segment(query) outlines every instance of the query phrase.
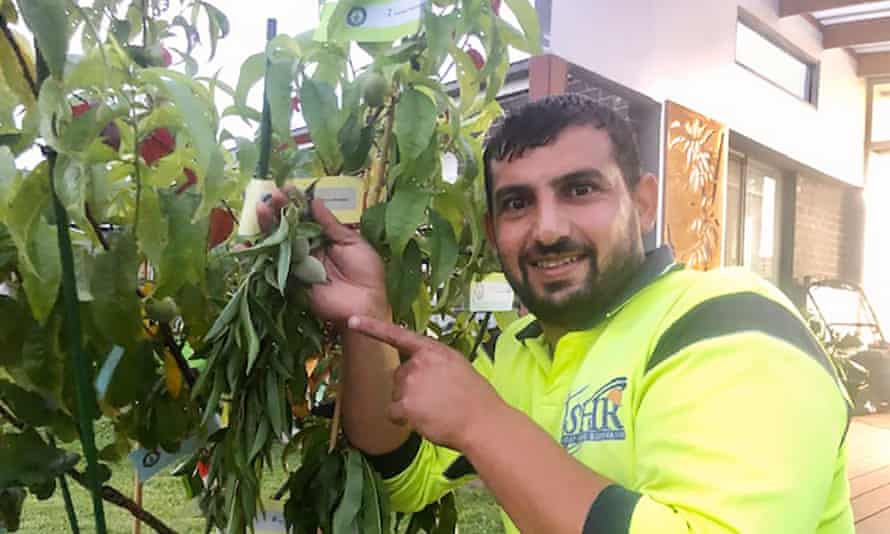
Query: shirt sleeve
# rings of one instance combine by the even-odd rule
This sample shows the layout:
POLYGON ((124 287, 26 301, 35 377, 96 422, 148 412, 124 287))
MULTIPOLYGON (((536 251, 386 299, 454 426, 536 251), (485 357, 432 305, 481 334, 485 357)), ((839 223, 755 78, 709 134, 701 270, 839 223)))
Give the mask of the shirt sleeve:
MULTIPOLYGON (((419 511, 476 476, 475 470, 466 457, 454 450, 434 444, 414 433, 399 449, 387 454, 378 456, 367 456, 370 462, 383 477, 385 486, 389 492, 391 505, 394 511, 407 513, 419 511)), ((493 365, 491 358, 481 350, 479 356, 474 360, 473 367, 487 380, 491 380, 493 365)))
POLYGON ((796 315, 761 301, 750 307, 736 297, 683 318, 660 339, 648 366, 635 402, 636 466, 637 492, 613 485, 600 495, 591 508, 585 532, 678 533, 814 532, 830 508, 832 499, 841 501, 836 514, 846 514, 846 489, 837 492, 838 484, 846 488, 843 443, 848 423, 847 406, 830 362, 796 315))

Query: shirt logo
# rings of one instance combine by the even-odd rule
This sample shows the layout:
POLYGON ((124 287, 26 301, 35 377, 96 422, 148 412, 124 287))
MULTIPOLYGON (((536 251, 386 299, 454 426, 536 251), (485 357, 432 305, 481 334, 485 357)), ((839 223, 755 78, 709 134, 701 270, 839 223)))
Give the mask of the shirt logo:
POLYGON ((626 436, 624 427, 619 418, 617 412, 621 404, 623 392, 627 385, 627 377, 619 377, 611 380, 591 394, 588 385, 579 388, 567 396, 562 427, 561 445, 571 454, 575 453, 584 442, 591 442, 615 440, 624 440, 626 436))

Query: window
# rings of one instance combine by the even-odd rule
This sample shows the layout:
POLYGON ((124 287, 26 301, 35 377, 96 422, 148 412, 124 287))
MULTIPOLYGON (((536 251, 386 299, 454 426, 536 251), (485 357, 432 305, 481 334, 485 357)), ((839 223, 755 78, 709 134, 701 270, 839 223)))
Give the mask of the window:
POLYGON ((765 28, 743 12, 739 12, 741 17, 737 23, 736 46, 736 63, 803 100, 810 103, 816 104, 818 64, 794 49, 779 36, 769 34, 765 28))
POLYGON ((777 169, 733 152, 730 156, 727 179, 726 234, 724 261, 725 265, 743 265, 777 285, 780 281, 780 265, 782 221, 781 172, 777 169))

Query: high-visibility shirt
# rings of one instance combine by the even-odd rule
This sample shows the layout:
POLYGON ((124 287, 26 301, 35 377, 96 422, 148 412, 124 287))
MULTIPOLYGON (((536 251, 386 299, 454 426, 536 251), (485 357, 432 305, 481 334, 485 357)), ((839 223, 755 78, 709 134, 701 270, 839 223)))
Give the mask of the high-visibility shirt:
MULTIPOLYGON (((776 288, 746 270, 734 268, 703 272, 686 270, 674 263, 669 248, 652 251, 624 294, 601 316, 592 318, 589 329, 566 333, 551 350, 535 317, 527 315, 507 328, 499 338, 492 364, 479 357, 477 365, 506 403, 528 415, 570 454, 598 474, 613 482, 592 502, 583 533, 793 533, 844 534, 854 532, 845 464, 845 439, 850 409, 835 369, 791 302, 776 288)), ((371 458, 383 475, 396 511, 417 511, 473 477, 473 466, 458 452, 428 442, 415 434, 395 452, 371 458)), ((504 514, 507 533, 519 532, 504 514)), ((502 447, 517 446, 508 436, 503 436, 502 447)))

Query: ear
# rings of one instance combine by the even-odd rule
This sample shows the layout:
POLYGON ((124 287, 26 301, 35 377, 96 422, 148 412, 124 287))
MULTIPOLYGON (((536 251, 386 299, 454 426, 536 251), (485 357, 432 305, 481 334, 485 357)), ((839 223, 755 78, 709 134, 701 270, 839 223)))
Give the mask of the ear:
POLYGON ((659 186, 657 177, 650 173, 647 173, 641 176, 632 194, 639 218, 641 230, 644 234, 653 230, 656 223, 658 206, 659 186))

